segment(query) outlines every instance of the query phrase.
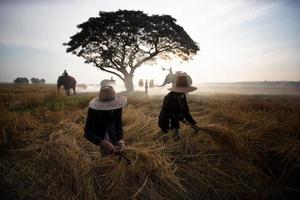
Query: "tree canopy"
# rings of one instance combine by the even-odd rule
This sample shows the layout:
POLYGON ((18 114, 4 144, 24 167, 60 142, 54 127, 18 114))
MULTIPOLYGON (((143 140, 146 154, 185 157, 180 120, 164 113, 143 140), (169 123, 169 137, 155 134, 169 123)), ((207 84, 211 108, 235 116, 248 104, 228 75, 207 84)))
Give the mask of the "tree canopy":
POLYGON ((177 25, 175 19, 168 15, 152 15, 150 16, 140 11, 119 10, 114 12, 100 12, 98 17, 91 17, 85 22, 77 26, 81 31, 70 37, 70 41, 63 44, 67 46, 67 52, 71 52, 76 55, 84 58, 86 63, 92 63, 97 67, 106 72, 112 73, 124 81, 125 85, 128 90, 133 90, 132 78, 136 69, 146 63, 155 63, 157 58, 165 59, 169 59, 172 54, 184 60, 190 59, 199 49, 198 45, 190 37, 181 26, 177 25))
POLYGON ((33 77, 33 78, 30 79, 33 84, 45 84, 45 79, 41 79, 33 77))
POLYGON ((14 83, 21 84, 28 84, 29 82, 28 78, 24 77, 17 77, 14 81, 14 83))

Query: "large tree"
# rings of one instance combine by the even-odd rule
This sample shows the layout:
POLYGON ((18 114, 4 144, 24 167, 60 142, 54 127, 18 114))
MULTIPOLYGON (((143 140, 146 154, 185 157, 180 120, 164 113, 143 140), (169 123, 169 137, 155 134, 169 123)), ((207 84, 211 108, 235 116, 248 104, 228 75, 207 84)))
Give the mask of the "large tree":
POLYGON ((157 58, 164 59, 169 59, 173 56, 177 56, 184 60, 189 60, 192 56, 196 54, 199 49, 198 45, 190 37, 181 26, 177 25, 175 19, 168 15, 153 15, 149 16, 141 11, 135 11, 121 10, 114 12, 100 12, 98 17, 91 17, 85 22, 77 26, 81 31, 70 37, 70 41, 63 44, 67 46, 67 52, 71 52, 76 55, 84 58, 86 63, 92 63, 103 71, 111 73, 123 80, 128 91, 134 91, 132 79, 136 69, 146 63, 155 63, 157 58))

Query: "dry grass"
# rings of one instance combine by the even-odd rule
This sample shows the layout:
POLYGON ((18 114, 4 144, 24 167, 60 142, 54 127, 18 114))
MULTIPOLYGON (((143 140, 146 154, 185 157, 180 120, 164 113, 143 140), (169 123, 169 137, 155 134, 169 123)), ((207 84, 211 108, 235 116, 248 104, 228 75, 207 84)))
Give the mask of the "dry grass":
POLYGON ((129 166, 125 159, 115 156, 102 157, 97 146, 90 144, 83 136, 83 129, 88 102, 95 94, 73 96, 57 95, 54 87, 44 86, 0 86, 0 126, 1 136, 0 191, 3 199, 169 199, 297 199, 299 192, 297 181, 299 177, 299 162, 300 144, 299 139, 300 123, 300 98, 295 96, 242 96, 234 95, 188 96, 191 112, 202 129, 196 135, 187 125, 182 125, 183 138, 175 143, 170 133, 168 141, 161 141, 163 135, 157 126, 157 119, 163 97, 149 97, 133 95, 128 100, 128 105, 124 108, 123 119, 125 138, 129 145, 124 154, 133 162, 129 166))

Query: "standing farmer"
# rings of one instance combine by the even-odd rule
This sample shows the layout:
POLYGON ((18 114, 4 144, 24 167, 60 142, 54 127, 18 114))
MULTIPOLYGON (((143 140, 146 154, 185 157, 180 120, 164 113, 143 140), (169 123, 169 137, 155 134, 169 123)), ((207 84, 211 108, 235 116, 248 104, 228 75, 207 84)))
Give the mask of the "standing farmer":
POLYGON ((197 89, 197 88, 189 85, 187 76, 183 75, 178 75, 176 81, 169 90, 172 91, 165 96, 159 117, 159 121, 158 124, 162 131, 166 133, 171 129, 174 134, 174 139, 177 140, 181 138, 179 130, 180 126, 180 121, 189 123, 196 132, 200 128, 196 125, 196 121, 191 116, 187 102, 185 93, 191 92, 197 89))
POLYGON ((113 154, 124 149, 125 145, 123 140, 122 113, 122 109, 127 102, 127 98, 121 95, 117 94, 112 86, 103 86, 100 90, 99 95, 90 101, 89 106, 88 113, 84 130, 85 132, 85 137, 94 144, 99 145, 101 149, 100 149, 103 155, 113 154))

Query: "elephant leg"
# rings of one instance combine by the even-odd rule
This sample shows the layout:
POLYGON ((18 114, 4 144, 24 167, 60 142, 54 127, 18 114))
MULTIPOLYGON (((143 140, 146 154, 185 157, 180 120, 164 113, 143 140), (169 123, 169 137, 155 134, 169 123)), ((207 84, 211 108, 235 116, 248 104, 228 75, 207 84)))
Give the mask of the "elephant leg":
POLYGON ((66 92, 67 95, 70 96, 70 89, 67 89, 66 92))
POLYGON ((76 91, 74 86, 73 91, 75 96, 76 95, 76 91))

